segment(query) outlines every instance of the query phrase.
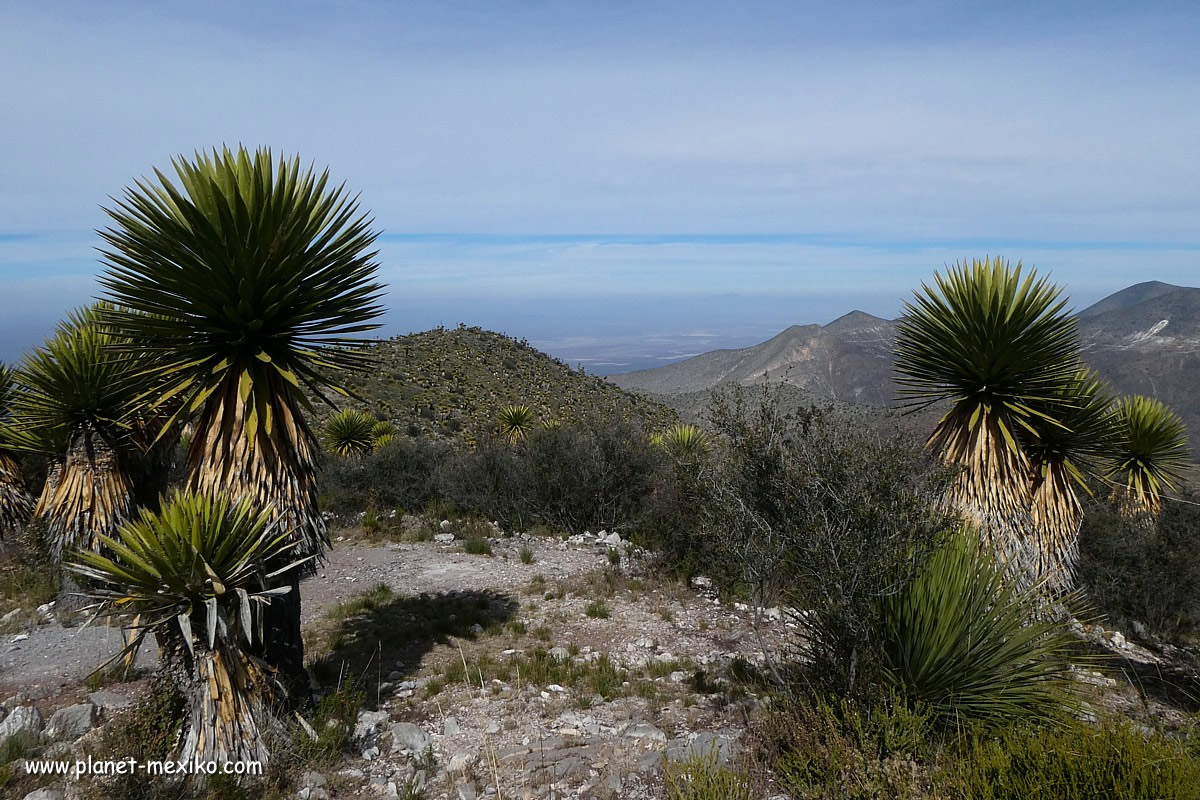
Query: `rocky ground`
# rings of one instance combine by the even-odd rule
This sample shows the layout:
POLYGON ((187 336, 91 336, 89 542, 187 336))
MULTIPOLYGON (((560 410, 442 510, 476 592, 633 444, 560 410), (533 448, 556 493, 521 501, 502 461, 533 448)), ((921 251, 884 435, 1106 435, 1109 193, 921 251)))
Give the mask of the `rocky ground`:
MULTIPOLYGON (((345 763, 302 774, 297 796, 314 800, 325 797, 649 797, 657 794, 664 761, 698 753, 728 759, 736 750, 745 710, 756 700, 741 681, 730 681, 730 668, 751 682, 763 667, 754 622, 773 643, 785 637, 790 624, 778 610, 720 604, 702 579, 693 588, 649 578, 637 552, 615 534, 575 536, 568 540, 520 535, 488 538, 491 554, 467 554, 451 523, 431 542, 339 540, 322 569, 303 583, 305 629, 320 695, 336 685, 338 675, 350 674, 369 695, 345 763), (390 629, 415 632, 395 647, 378 644, 390 629), (365 612, 352 603, 363 595, 379 599, 365 612)), ((54 743, 49 752, 65 757, 99 734, 94 730, 137 698, 157 660, 150 645, 138 656, 139 678, 93 691, 85 684, 89 673, 121 647, 120 631, 100 626, 66 627, 46 608, 39 623, 0 638, 0 741, 20 731, 37 732, 54 743)))
MULTIPOLYGON (((492 535, 485 540, 492 553, 468 553, 454 523, 444 523, 434 542, 340 539, 323 568, 303 584, 305 636, 318 696, 328 693, 348 676, 367 696, 348 753, 337 763, 314 765, 299 776, 294 790, 299 798, 640 798, 661 797, 664 767, 695 755, 727 762, 745 745, 746 719, 761 698, 766 671, 762 643, 775 653, 794 640, 795 623, 782 611, 719 602, 702 578, 687 586, 653 577, 637 551, 613 533, 570 538, 492 535)), ((72 758, 141 693, 156 660, 150 646, 141 656, 141 679, 102 687, 84 685, 88 673, 121 646, 114 629, 63 627, 48 607, 32 615, 25 631, 0 637, 0 744, 21 730, 51 742, 46 757, 72 758)), ((1080 629, 1080 634, 1148 674, 1159 670, 1159 656, 1100 629, 1080 629)), ((1110 675, 1082 669, 1080 679, 1095 688, 1093 701, 1137 714, 1137 693, 1110 675)), ((79 791, 69 782, 33 799, 50 800, 79 791)))

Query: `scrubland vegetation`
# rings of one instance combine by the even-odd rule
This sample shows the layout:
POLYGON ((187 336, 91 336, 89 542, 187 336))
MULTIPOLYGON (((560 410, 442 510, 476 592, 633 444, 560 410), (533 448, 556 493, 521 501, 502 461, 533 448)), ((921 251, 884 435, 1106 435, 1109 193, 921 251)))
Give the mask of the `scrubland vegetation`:
MULTIPOLYGON (((653 404, 577 375, 566 399, 544 375, 574 374, 522 348, 520 361, 479 331, 439 332, 369 347, 345 337, 369 330, 378 311, 371 235, 353 203, 295 162, 274 166, 269 153, 224 153, 179 164, 179 184, 132 190, 114 211, 103 281, 112 302, 73 315, 45 346, 0 378, 0 526, 8 531, 0 610, 39 605, 72 579, 109 615, 137 627, 128 650, 153 633, 166 667, 141 707, 107 729, 100 748, 148 757, 253 758, 273 765, 258 784, 198 780, 184 790, 211 797, 283 796, 295 771, 340 759, 366 698, 342 654, 369 659, 421 637, 526 636, 547 644, 553 629, 526 624, 486 598, 400 600, 384 585, 347 604, 300 636, 299 581, 326 549, 329 525, 428 542, 452 519, 466 553, 488 559, 494 538, 520 531, 556 536, 616 529, 647 551, 660 581, 707 578, 718 595, 756 610, 784 608, 792 628, 784 641, 758 636, 763 665, 741 676, 757 694, 739 759, 700 754, 668 765, 660 785, 666 798, 1200 797, 1200 735, 1195 732, 1200 614, 1200 507, 1178 478, 1187 461, 1181 422, 1151 398, 1115 398, 1078 360, 1079 345, 1057 289, 1000 261, 957 265, 919 294, 902 319, 897 365, 913 405, 940 401, 949 407, 927 441, 852 410, 820 405, 785 413, 770 389, 734 389, 717 396, 705 427, 679 424, 653 404), (1121 674, 1122 665, 1081 631, 1096 618, 1121 627, 1171 661, 1171 694, 1145 683, 1141 714, 1112 706, 1079 674, 1121 674), (322 396, 355 389, 382 349, 404 357, 387 365, 389 393, 337 400, 341 410, 317 410, 322 396), (329 689, 314 703, 306 682, 308 665, 329 689), (262 255, 266 241, 291 249, 287 258, 262 255)), ((603 656, 583 663, 536 646, 502 660, 474 652, 422 688, 429 699, 460 682, 549 681, 581 697, 658 696, 652 678, 679 671, 705 689, 710 677, 685 659, 632 671, 603 656)), ((610 620, 622 575, 622 552, 610 548, 604 590, 582 608, 588 620, 610 620)), ((144 784, 89 788, 128 797, 183 797, 182 789, 144 784)), ((5 743, 7 764, 36 744, 5 743)), ((546 600, 567 588, 530 584, 546 600)), ((518 560, 533 567, 536 553, 526 545, 518 560)), ((7 765, 0 785, 19 785, 7 765)))

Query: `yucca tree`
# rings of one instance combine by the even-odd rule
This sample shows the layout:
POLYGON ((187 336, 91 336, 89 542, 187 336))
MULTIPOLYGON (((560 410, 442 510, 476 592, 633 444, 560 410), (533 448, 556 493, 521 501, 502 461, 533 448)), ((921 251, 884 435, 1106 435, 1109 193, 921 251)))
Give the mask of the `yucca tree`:
POLYGON ((153 472, 142 464, 151 452, 158 420, 141 399, 151 385, 144 374, 149 364, 143 353, 105 327, 101 317, 113 310, 111 305, 100 304, 71 313, 44 344, 32 350, 23 360, 17 376, 23 388, 12 404, 12 446, 48 457, 53 465, 33 514, 47 519, 48 543, 54 559, 75 547, 96 548, 96 535, 109 532, 133 511, 140 482, 153 472))
POLYGON ((1072 585, 1083 513, 1079 492, 1090 493, 1088 478, 1100 473, 1109 454, 1113 395, 1093 371, 1079 365, 1074 379, 1053 401, 1038 408, 1042 415, 1034 418, 1035 436, 1021 436, 1031 467, 1031 520, 1034 533, 1034 568, 1052 591, 1066 590, 1072 585))
POLYGON ((534 413, 528 405, 509 405, 502 408, 498 416, 501 436, 510 443, 514 443, 525 438, 534 424, 534 413))
POLYGON ((1121 398, 1113 410, 1111 453, 1113 465, 1106 478, 1115 481, 1113 499, 1125 512, 1133 516, 1157 516, 1161 511, 1163 490, 1174 490, 1183 472, 1189 465, 1186 427, 1179 416, 1158 400, 1142 396, 1121 398))
POLYGON ((949 493, 950 502, 979 524, 983 534, 1006 559, 1028 561, 1031 544, 1025 537, 1031 527, 1032 465, 1024 443, 1035 441, 1046 427, 1063 424, 1050 414, 1077 385, 1079 347, 1074 319, 1066 312, 1060 289, 1032 271, 1023 279, 1020 262, 1013 268, 1002 258, 955 263, 944 276, 935 274, 936 289, 925 285, 906 306, 897 328, 895 367, 901 396, 909 407, 921 407, 946 400, 950 405, 929 439, 929 445, 962 471, 949 493))
POLYGON ((374 429, 377 422, 372 415, 359 409, 349 408, 338 411, 327 420, 323 429, 325 443, 328 450, 338 456, 346 458, 362 455, 371 451, 375 442, 374 429))
POLYGON ((98 614, 136 620, 136 634, 125 650, 133 653, 148 634, 156 638, 166 669, 188 704, 180 760, 267 761, 270 755, 262 733, 281 688, 272 670, 252 653, 264 636, 264 610, 295 590, 291 585, 275 586, 279 578, 298 571, 302 565, 292 557, 297 545, 271 506, 256 508, 250 497, 233 504, 228 498, 177 493, 157 512, 147 510, 121 524, 111 536, 99 535, 104 552, 79 551, 67 568, 92 582, 91 597, 97 601, 98 614))
MULTIPOLYGON (((112 326, 153 353, 163 386, 158 398, 180 399, 178 418, 191 417, 195 429, 187 454, 187 488, 201 494, 251 499, 257 507, 273 506, 296 545, 297 557, 321 556, 328 543, 326 525, 318 510, 315 459, 318 443, 305 418, 312 397, 327 401, 327 392, 347 394, 338 376, 365 368, 371 362, 360 335, 375 328, 381 310, 370 219, 360 213, 357 199, 296 159, 275 161, 269 150, 225 149, 174 160, 175 181, 156 169, 154 178, 137 182, 108 212, 114 224, 102 232, 107 270, 100 280, 112 301, 137 313, 111 315, 112 326)), ((288 675, 296 698, 306 693, 298 590, 269 610, 263 652, 288 675)), ((299 587, 294 571, 287 578, 299 587)))
POLYGON ((6 433, 11 430, 11 408, 15 392, 15 384, 12 370, 0 363, 0 538, 5 530, 14 528, 27 520, 32 512, 33 501, 23 478, 17 454, 7 443, 6 433))

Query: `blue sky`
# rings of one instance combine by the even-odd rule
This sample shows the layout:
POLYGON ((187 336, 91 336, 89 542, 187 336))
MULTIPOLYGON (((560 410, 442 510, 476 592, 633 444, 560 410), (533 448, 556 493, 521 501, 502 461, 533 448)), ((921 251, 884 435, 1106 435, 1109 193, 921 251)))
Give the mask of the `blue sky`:
POLYGON ((381 230, 381 274, 389 286, 387 333, 462 322, 505 330, 570 361, 613 372, 719 346, 750 345, 793 323, 825 322, 854 307, 890 317, 915 286, 953 259, 999 253, 1052 272, 1079 306, 1146 278, 1195 285, 1200 277, 1200 8, 1196 4, 895 2, 883 3, 531 2, 0 3, 0 145, 0 359, 38 342, 61 313, 96 296, 96 235, 108 197, 177 154, 222 143, 270 146, 324 166, 358 192, 381 230))

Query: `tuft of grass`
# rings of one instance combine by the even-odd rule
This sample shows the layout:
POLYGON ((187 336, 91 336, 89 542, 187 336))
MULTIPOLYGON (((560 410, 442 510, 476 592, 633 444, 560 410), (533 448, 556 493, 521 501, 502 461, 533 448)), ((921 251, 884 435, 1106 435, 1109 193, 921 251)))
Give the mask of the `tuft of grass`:
POLYGON ((445 687, 445 681, 439 677, 431 677, 424 685, 422 689, 422 694, 425 699, 429 699, 441 693, 445 687))
POLYGON ((542 641, 548 642, 551 639, 553 631, 549 626, 543 625, 534 629, 533 632, 534 637, 542 641))
POLYGON ((753 783, 748 776, 721 764, 716 751, 692 756, 687 760, 669 763, 664 769, 664 781, 667 800, 754 800, 753 783))
POLYGON ((611 611, 607 603, 602 600, 597 600, 588 604, 585 610, 586 616, 597 619, 608 619, 611 615, 611 611))
POLYGON ((527 545, 521 547, 519 553, 519 557, 522 564, 528 565, 534 563, 535 559, 534 552, 531 547, 527 545))
POLYGON ((662 620, 669 623, 673 622, 675 618, 672 610, 665 606, 660 606, 656 612, 662 620))
POLYGON ((527 631, 527 624, 522 620, 513 620, 507 623, 506 627, 511 634, 515 636, 519 636, 524 635, 527 631))
POLYGON ((493 552, 490 544, 487 539, 480 537, 473 537, 465 539, 463 547, 466 553, 476 555, 481 555, 492 556, 493 552))
POLYGON ((338 689, 322 697, 310 725, 318 733, 315 739, 303 730, 297 730, 295 737, 296 753, 304 764, 313 764, 326 767, 334 765, 341 757, 351 738, 359 713, 366 698, 366 692, 357 687, 347 678, 338 689))
POLYGON ((607 558, 608 562, 611 567, 619 567, 621 560, 621 552, 615 548, 609 548, 607 552, 607 558))

